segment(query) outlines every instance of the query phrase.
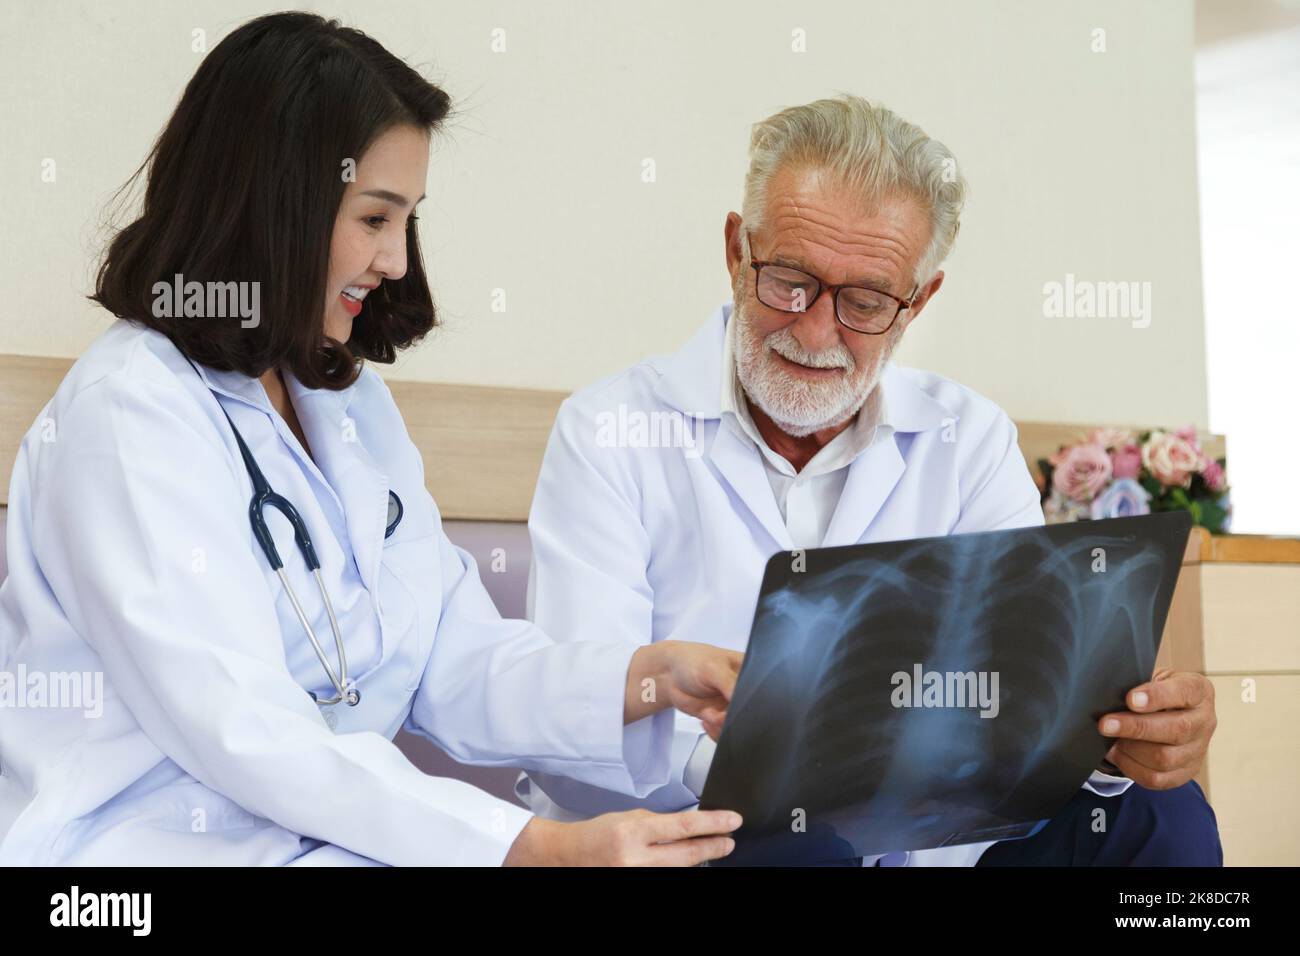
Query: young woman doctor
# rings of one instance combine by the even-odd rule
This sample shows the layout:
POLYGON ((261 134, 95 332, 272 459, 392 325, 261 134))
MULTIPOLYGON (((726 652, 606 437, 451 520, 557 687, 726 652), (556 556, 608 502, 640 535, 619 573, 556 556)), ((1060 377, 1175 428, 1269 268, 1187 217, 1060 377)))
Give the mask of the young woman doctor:
POLYGON ((305 13, 268 15, 240 27, 206 56, 152 152, 142 213, 111 242, 92 298, 119 318, 75 364, 20 446, 9 499, 9 577, 0 590, 0 671, 24 675, 25 706, 0 709, 0 864, 500 864, 692 864, 727 854, 739 818, 730 812, 620 813, 570 825, 544 820, 457 781, 426 776, 391 741, 400 727, 428 736, 459 761, 557 772, 640 796, 666 781, 672 705, 701 717, 716 735, 738 670, 739 655, 698 644, 555 643, 527 622, 500 619, 469 555, 450 544, 425 484, 422 463, 382 378, 362 360, 387 363, 436 324, 411 214, 426 180, 431 135, 448 112, 448 97, 365 35, 305 13))

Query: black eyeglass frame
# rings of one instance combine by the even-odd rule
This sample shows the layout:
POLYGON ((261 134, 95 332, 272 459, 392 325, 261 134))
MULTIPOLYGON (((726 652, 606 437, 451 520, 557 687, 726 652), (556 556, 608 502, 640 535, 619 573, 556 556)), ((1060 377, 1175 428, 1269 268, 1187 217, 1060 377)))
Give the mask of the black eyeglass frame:
POLYGON ((877 288, 848 284, 835 285, 824 282, 821 278, 804 270, 771 261, 752 258, 752 237, 748 229, 744 235, 751 254, 750 266, 755 272, 755 295, 762 304, 789 314, 798 314, 809 311, 822 293, 829 290, 833 296, 833 311, 838 322, 845 327, 860 334, 873 335, 885 334, 892 328, 899 315, 913 306, 920 290, 919 284, 905 301, 877 288), (805 304, 803 309, 789 309, 763 301, 759 293, 762 268, 775 267, 806 276, 817 284, 817 290, 805 304), (895 302, 897 307, 888 324, 879 331, 860 329, 844 320, 839 307, 839 295, 843 289, 857 289, 885 297, 895 302))

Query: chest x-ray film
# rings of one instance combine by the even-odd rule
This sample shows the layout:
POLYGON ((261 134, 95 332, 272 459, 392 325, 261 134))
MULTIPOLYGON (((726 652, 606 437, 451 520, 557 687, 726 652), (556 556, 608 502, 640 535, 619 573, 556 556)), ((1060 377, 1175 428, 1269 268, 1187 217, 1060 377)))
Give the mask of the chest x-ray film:
POLYGON ((809 863, 890 852, 1024 837, 1063 808, 1112 745, 1095 728, 1102 713, 1123 709, 1126 691, 1150 678, 1192 522, 1182 511, 1147 516, 777 554, 767 564, 748 649, 700 805, 736 810, 745 818, 734 851, 721 865, 809 863))

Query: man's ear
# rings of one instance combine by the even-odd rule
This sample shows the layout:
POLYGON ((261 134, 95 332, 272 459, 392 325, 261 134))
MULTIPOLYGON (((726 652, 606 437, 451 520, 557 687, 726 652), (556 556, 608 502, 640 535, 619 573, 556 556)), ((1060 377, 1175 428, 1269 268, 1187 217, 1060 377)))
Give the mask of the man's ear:
POLYGON ((914 300, 914 305, 905 313, 908 326, 916 319, 924 308, 939 290, 943 283, 944 273, 939 270, 931 281, 921 288, 914 300))
POLYGON ((740 215, 734 211, 728 213, 724 226, 725 258, 727 269, 731 277, 731 283, 734 288, 737 273, 743 260, 741 237, 742 220, 740 215))

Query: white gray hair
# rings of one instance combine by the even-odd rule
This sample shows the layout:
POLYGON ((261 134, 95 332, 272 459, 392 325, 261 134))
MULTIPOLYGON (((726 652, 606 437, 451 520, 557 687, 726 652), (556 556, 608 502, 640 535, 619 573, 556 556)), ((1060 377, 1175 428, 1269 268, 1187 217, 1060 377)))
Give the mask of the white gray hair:
POLYGON ((742 215, 749 228, 761 229, 765 216, 768 185, 775 174, 783 168, 820 168, 829 172, 841 183, 860 194, 868 206, 898 193, 919 201, 929 214, 930 240, 915 269, 914 281, 919 286, 932 279, 955 242, 967 187, 948 148, 886 108, 847 93, 839 97, 788 108, 754 125, 751 136, 749 169, 746 176, 742 215))

